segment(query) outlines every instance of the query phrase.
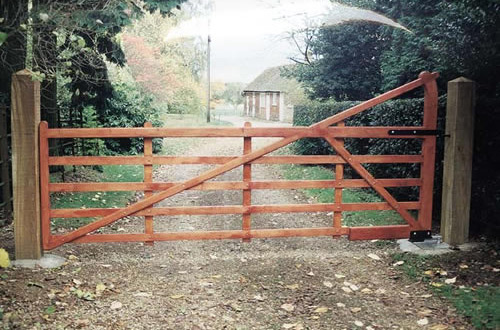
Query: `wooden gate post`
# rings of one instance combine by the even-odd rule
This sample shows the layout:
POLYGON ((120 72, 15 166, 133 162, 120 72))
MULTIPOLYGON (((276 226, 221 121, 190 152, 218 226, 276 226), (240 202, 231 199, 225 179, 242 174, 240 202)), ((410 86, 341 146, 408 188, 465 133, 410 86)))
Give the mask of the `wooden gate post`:
POLYGON ((469 231, 471 188, 471 180, 473 147, 474 125, 475 91, 475 82, 462 77, 448 82, 445 145, 441 223, 441 233, 443 241, 451 245, 463 244, 468 238, 469 231))
POLYGON ((39 169, 39 141, 38 130, 40 122, 40 83, 32 80, 31 71, 23 70, 13 74, 12 79, 11 112, 12 151, 14 224, 15 242, 15 259, 39 259, 42 255, 41 223, 39 169))

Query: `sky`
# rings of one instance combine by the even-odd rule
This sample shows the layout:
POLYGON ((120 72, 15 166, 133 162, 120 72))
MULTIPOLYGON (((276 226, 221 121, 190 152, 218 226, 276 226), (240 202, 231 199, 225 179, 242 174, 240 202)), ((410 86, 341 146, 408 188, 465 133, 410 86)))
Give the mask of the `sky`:
POLYGON ((303 30, 309 25, 316 26, 337 24, 343 21, 351 19, 361 19, 379 21, 384 23, 401 27, 396 23, 380 15, 366 10, 362 10, 333 3, 328 0, 204 0, 213 2, 211 15, 204 15, 185 22, 170 32, 166 39, 181 37, 200 36, 205 40, 208 33, 211 37, 211 80, 216 81, 249 83, 268 67, 292 63, 290 57, 298 54, 296 46, 286 36, 289 32, 303 30))

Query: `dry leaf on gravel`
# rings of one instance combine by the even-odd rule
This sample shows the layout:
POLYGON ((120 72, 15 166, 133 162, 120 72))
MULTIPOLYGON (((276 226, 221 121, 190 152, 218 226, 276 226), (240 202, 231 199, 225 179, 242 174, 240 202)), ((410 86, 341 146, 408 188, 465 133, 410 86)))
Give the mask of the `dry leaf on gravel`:
POLYGON ((456 281, 457 277, 453 277, 455 278, 450 278, 445 280, 445 283, 448 284, 452 284, 456 283, 456 281))
POLYGON ((122 308, 123 304, 121 302, 117 301, 113 301, 111 304, 110 308, 113 310, 116 310, 122 308))
POLYGON ((372 253, 371 253, 367 255, 368 257, 372 259, 378 261, 382 259, 377 255, 372 253))
POLYGON ((417 323, 418 325, 423 326, 428 325, 429 322, 427 318, 424 318, 417 321, 417 323))
POLYGON ((299 288, 299 284, 292 284, 290 285, 286 285, 286 288, 293 290, 295 290, 299 288))
POLYGON ((281 304, 281 308, 284 310, 288 312, 292 312, 295 308, 296 307, 292 304, 290 304, 287 303, 282 305, 281 304))
POLYGON ((328 288, 332 288, 333 286, 333 284, 332 283, 328 281, 324 281, 323 284, 324 286, 328 288))
POLYGON ((314 312, 316 313, 323 314, 321 313, 326 313, 328 310, 328 308, 323 306, 321 307, 316 308, 314 312))
POLYGON ((182 294, 179 294, 175 295, 171 295, 170 298, 173 299, 180 299, 184 297, 184 295, 182 294))

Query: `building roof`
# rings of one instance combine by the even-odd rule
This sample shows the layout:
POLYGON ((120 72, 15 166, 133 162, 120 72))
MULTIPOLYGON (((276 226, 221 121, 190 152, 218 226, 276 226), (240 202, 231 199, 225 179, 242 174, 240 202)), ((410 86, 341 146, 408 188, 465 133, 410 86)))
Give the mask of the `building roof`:
POLYGON ((276 67, 268 68, 243 89, 243 92, 283 92, 289 94, 289 98, 293 99, 292 101, 295 105, 306 98, 303 89, 298 81, 292 78, 288 78, 281 74, 282 69, 285 66, 278 66, 276 67))

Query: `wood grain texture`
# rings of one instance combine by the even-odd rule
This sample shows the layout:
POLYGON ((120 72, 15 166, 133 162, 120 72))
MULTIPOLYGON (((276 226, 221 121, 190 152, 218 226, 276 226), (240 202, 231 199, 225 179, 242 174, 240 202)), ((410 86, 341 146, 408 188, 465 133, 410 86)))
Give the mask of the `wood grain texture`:
MULTIPOLYGON (((388 203, 382 202, 376 203, 349 203, 337 204, 331 203, 309 204, 291 204, 269 205, 254 205, 247 207, 237 205, 231 206, 206 206, 158 207, 137 212, 135 215, 140 216, 159 216, 166 215, 170 216, 177 215, 206 215, 229 214, 262 213, 287 213, 310 212, 350 211, 387 210, 393 209, 388 203)), ((98 208, 94 209, 52 209, 50 214, 52 218, 93 217, 106 216, 124 209, 109 209, 98 208)), ((420 202, 400 202, 401 208, 408 209, 420 209, 420 202)))
POLYGON ((14 199, 13 201, 14 219, 15 253, 16 259, 39 259, 42 255, 41 222, 40 194, 39 147, 40 101, 40 83, 32 80, 30 71, 23 70, 12 75, 11 111, 13 190, 14 199))
MULTIPOLYGON (((140 138, 144 137, 151 138, 178 137, 200 137, 204 138, 217 137, 287 137, 299 135, 303 137, 321 137, 325 135, 342 138, 370 138, 411 139, 416 137, 409 135, 394 136, 389 134, 389 130, 414 130, 423 128, 416 126, 386 126, 378 127, 374 126, 364 127, 353 126, 337 127, 318 126, 319 122, 309 127, 287 127, 279 128, 273 127, 257 128, 241 128, 225 127, 203 128, 139 128, 75 128, 51 129, 48 134, 48 138, 140 138)), ((360 112, 358 106, 345 111, 357 110, 352 115, 342 115, 341 121, 360 112)))
MULTIPOLYGON (((336 164, 335 169, 335 181, 341 184, 344 178, 344 164, 336 164)), ((340 228, 342 225, 342 211, 336 211, 333 215, 333 226, 336 228, 340 228)), ((334 193, 334 204, 342 204, 342 189, 343 189, 340 185, 335 188, 334 193)), ((340 145, 344 146, 344 139, 337 139, 340 145)), ((337 126, 342 127, 346 124, 342 121, 337 124, 337 126)))
POLYGON ((471 185, 475 108, 475 92, 476 86, 473 81, 463 78, 459 78, 448 83, 446 130, 443 183, 441 222, 441 232, 443 241, 451 245, 461 244, 468 241, 470 216, 471 185))
MULTIPOLYGON (((421 172, 422 186, 420 187, 419 198, 421 202, 421 208, 418 215, 418 221, 422 230, 431 230, 432 224, 433 191, 434 185, 435 160, 436 148, 436 136, 429 136, 424 138, 422 145, 422 156, 424 157, 424 161, 421 165, 421 172)), ((429 80, 424 86, 424 108, 423 129, 434 130, 437 128, 438 95, 437 85, 435 80, 429 80)), ((423 73, 419 76, 424 76, 429 73, 423 73)))
MULTIPOLYGON (((153 165, 149 164, 144 164, 144 184, 151 184, 153 181, 153 165)), ((144 138, 144 158, 151 158, 153 155, 153 147, 152 138, 144 138)), ((153 216, 145 216, 145 234, 152 235, 154 231, 154 227, 153 216)), ((145 198, 149 197, 153 195, 152 189, 145 189, 144 194, 145 198)), ((153 240, 148 240, 144 243, 149 246, 155 245, 153 240)), ((151 122, 146 122, 144 125, 145 128, 151 128, 152 126, 151 122)))
POLYGON ((351 227, 349 234, 349 240, 362 240, 385 239, 404 239, 409 238, 410 234, 410 226, 406 225, 396 226, 387 226, 365 227, 351 227))
MULTIPOLYGON (((248 189, 257 190, 265 189, 269 190, 292 189, 323 188, 363 188, 370 187, 366 181, 361 179, 346 179, 341 181, 333 180, 295 180, 287 181, 283 180, 273 181, 259 181, 249 182, 227 181, 216 181, 205 182, 197 186, 191 188, 188 190, 200 190, 204 191, 211 190, 244 190, 248 189)), ((149 183, 121 182, 111 183, 107 182, 105 183, 50 183, 49 188, 50 192, 57 192, 122 191, 142 191, 146 190, 159 191, 167 189, 180 183, 179 182, 169 183, 159 182, 149 183)), ((381 185, 385 187, 401 187, 420 186, 422 181, 419 177, 409 179, 378 179, 381 185)))
MULTIPOLYGON (((53 166, 70 165, 185 165, 206 164, 221 165, 237 158, 237 156, 203 156, 197 157, 175 156, 156 156, 152 157, 130 156, 64 156, 60 157, 49 157, 49 165, 53 166)), ((347 163, 339 156, 328 156, 265 156, 251 162, 251 164, 343 164, 347 163)), ((423 162, 423 156, 419 155, 354 155, 354 159, 361 163, 419 163, 423 162)))
MULTIPOLYGON (((243 207, 248 209, 251 205, 251 189, 249 184, 247 188, 243 190, 243 207)), ((251 228, 251 213, 244 213, 242 216, 242 229, 247 232, 249 232, 251 228)), ((243 183, 248 183, 252 180, 251 167, 252 165, 247 163, 248 164, 243 165, 243 183)), ((243 147, 243 151, 244 155, 251 153, 252 149, 252 137, 244 137, 243 147)), ((251 122, 245 122, 244 127, 247 128, 251 127, 251 122)), ((243 242, 249 242, 252 240, 249 238, 243 238, 243 242)))

